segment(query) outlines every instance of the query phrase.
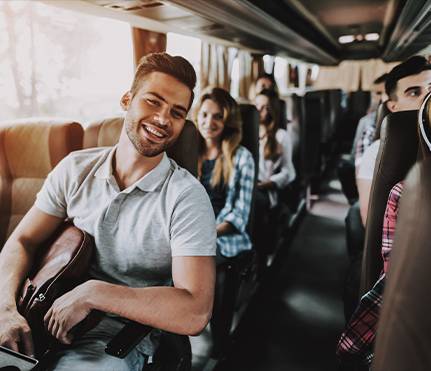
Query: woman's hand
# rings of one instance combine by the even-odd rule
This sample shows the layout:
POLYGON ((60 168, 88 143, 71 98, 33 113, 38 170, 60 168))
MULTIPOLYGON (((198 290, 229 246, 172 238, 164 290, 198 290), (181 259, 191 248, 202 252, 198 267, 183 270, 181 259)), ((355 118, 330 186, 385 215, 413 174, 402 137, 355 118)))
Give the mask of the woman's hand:
POLYGON ((258 182, 257 184, 257 188, 263 190, 271 190, 276 188, 276 186, 274 182, 270 181, 266 181, 262 182, 258 182))
POLYGON ((218 224, 216 228, 217 232, 217 237, 223 236, 224 235, 233 234, 235 231, 236 230, 234 226, 231 224, 227 222, 223 222, 219 224, 218 224))

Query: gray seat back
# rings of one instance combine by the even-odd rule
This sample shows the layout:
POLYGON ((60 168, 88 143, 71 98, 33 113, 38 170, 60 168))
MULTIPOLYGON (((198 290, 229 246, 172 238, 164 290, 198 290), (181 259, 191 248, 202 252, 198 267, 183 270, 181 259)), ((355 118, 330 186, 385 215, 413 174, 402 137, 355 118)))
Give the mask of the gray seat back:
POLYGON ((381 249, 383 218, 389 193, 392 187, 398 182, 404 179, 407 173, 416 161, 418 150, 417 123, 417 111, 403 111, 389 114, 384 120, 382 126, 380 147, 376 161, 370 195, 368 210, 361 278, 361 287, 360 291, 361 295, 367 292, 374 284, 377 280, 382 269, 383 263, 381 255, 381 249))
POLYGON ((428 158, 414 166, 407 178, 401 200, 389 270, 387 277, 385 290, 378 328, 373 366, 373 371, 402 371, 407 370, 426 371, 431 369, 431 304, 430 293, 431 271, 430 267, 431 257, 431 250, 430 246, 431 236, 430 222, 431 218, 431 159, 428 158))

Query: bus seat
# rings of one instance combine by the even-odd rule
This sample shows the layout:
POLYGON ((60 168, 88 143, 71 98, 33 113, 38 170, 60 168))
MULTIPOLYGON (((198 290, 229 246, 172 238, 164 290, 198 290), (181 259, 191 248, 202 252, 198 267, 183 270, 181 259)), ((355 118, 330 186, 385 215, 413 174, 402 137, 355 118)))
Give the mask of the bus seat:
POLYGON ((282 99, 279 99, 280 110, 279 127, 283 129, 287 129, 287 122, 288 124, 287 115, 287 108, 286 101, 282 99))
POLYGON ((384 118, 391 112, 388 108, 386 102, 381 102, 378 107, 377 109, 376 120, 376 131, 375 135, 374 140, 376 140, 380 139, 381 129, 384 118))
POLYGON ((338 129, 341 119, 342 111, 341 103, 342 99, 342 93, 341 89, 332 89, 329 92, 330 111, 331 133, 333 137, 336 136, 336 133, 338 129))
POLYGON ((431 301, 429 297, 431 277, 430 263, 431 259, 431 251, 430 247, 431 231, 429 224, 431 217, 431 159, 425 159, 423 162, 416 164, 409 174, 404 184, 404 189, 401 201, 390 265, 388 272, 376 339, 375 354, 372 370, 377 371, 402 371, 406 370, 425 371, 431 369, 431 354, 429 350, 431 346, 431 301))
POLYGON ((403 111, 389 114, 383 121, 381 133, 381 142, 376 162, 371 189, 368 211, 362 267, 360 291, 361 296, 369 290, 377 280, 381 271, 383 264, 381 254, 382 230, 383 218, 389 193, 392 187, 399 181, 404 179, 407 173, 416 160, 418 151, 417 123, 417 111, 403 111))
POLYGON ((32 120, 27 119, 14 122, 9 122, 0 128, 0 241, 1 247, 16 226, 33 204, 36 196, 49 172, 54 168, 56 164, 70 152, 82 148, 83 131, 81 125, 72 121, 64 121, 56 119, 50 120, 32 120))
POLYGON ((108 146, 114 146, 118 142, 120 135, 124 119, 125 118, 120 116, 118 117, 114 117, 101 120, 95 121, 85 128, 84 135, 83 144, 83 148, 101 147, 108 146))
POLYGON ((346 114, 340 127, 340 139, 343 145, 342 150, 346 152, 350 151, 358 123, 361 117, 365 116, 369 107, 371 98, 370 91, 363 91, 359 91, 351 92, 348 97, 348 106, 346 114))
MULTIPOLYGON (((190 145, 193 143, 197 143, 198 138, 198 134, 194 124, 191 121, 187 120, 179 137, 173 146, 167 150, 168 156, 176 161, 181 166, 186 169, 195 176, 197 176, 197 167, 198 149, 197 145, 190 145)), ((84 131, 84 148, 88 148, 102 146, 113 146, 118 142, 124 120, 121 116, 96 121, 91 123, 84 131)))
POLYGON ((295 94, 291 95, 292 107, 292 121, 291 126, 295 135, 292 136, 293 150, 293 154, 292 158, 297 174, 297 178, 300 182, 302 178, 301 167, 301 133, 304 119, 303 114, 304 111, 302 106, 304 101, 304 98, 295 94))
POLYGON ((301 177, 305 187, 309 185, 313 180, 318 180, 321 174, 321 147, 322 117, 323 95, 322 91, 312 91, 305 94, 301 113, 303 120, 301 123, 300 138, 300 153, 301 158, 300 171, 301 177))
MULTIPOLYGON (((257 182, 259 161, 259 114, 257 110, 254 105, 248 104, 239 104, 240 112, 242 120, 242 138, 241 143, 245 148, 249 150, 253 157, 255 164, 255 182, 257 182)), ((250 232, 253 231, 252 225, 254 217, 251 212, 249 224, 250 232)))

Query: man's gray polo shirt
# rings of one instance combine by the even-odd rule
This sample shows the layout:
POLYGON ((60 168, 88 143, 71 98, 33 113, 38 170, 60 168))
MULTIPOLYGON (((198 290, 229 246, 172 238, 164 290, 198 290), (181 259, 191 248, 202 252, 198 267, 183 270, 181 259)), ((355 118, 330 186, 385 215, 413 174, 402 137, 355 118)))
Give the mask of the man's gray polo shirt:
POLYGON ((112 171, 112 161, 116 148, 105 147, 74 152, 61 161, 49 175, 37 196, 36 207, 46 213, 62 218, 70 218, 77 227, 86 231, 94 236, 96 245, 96 256, 91 273, 94 278, 114 283, 137 287, 169 285, 171 280, 171 256, 215 256, 216 236, 214 214, 206 192, 197 179, 165 155, 161 161, 154 169, 128 188, 120 191, 112 171))

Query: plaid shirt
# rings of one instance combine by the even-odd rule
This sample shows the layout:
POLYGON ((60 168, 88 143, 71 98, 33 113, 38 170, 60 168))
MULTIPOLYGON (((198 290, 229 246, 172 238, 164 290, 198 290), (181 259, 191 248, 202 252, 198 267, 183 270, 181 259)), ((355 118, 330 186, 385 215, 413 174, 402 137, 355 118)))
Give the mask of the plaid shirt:
POLYGON ((227 186, 227 192, 225 205, 218 215, 216 221, 217 225, 223 222, 228 222, 235 227, 236 233, 219 237, 217 239, 217 245, 222 255, 228 257, 233 257, 237 255, 242 251, 251 249, 252 245, 246 229, 249 217, 252 195, 254 186, 255 170, 255 166, 253 158, 251 154, 246 148, 239 146, 234 157, 234 171, 227 186))
POLYGON ((392 189, 389 195, 384 217, 382 241, 382 255, 384 263, 384 268, 380 277, 372 289, 362 297, 359 305, 352 316, 340 338, 337 348, 337 355, 342 356, 349 354, 359 354, 363 355, 365 364, 370 364, 373 358, 372 345, 375 338, 380 310, 382 303, 382 299, 389 259, 392 248, 394 235, 400 200, 403 188, 403 183, 399 181, 392 189))
POLYGON ((375 134, 376 130, 376 111, 370 113, 363 117, 360 121, 365 121, 365 123, 362 123, 363 128, 364 128, 356 144, 355 152, 354 156, 355 160, 355 165, 358 166, 361 161, 365 151, 374 141, 375 134))

